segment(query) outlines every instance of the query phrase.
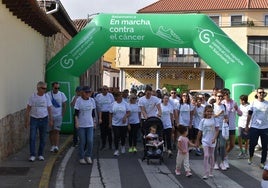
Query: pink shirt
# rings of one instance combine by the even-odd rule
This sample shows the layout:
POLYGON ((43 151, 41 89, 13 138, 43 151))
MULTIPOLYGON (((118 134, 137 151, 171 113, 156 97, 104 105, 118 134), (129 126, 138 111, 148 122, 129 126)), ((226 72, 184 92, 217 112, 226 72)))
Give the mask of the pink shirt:
POLYGON ((181 153, 184 151, 188 152, 188 147, 189 139, 188 138, 183 136, 179 136, 178 141, 179 142, 181 143, 182 151, 179 149, 178 152, 181 153))

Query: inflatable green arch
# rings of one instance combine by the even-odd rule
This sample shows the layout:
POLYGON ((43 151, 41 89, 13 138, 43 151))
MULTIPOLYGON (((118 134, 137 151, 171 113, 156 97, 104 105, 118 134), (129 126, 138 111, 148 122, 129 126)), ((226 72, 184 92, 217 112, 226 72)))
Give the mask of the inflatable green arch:
MULTIPOLYGON (((51 59, 46 68, 46 78, 47 84, 56 81, 61 82, 61 88, 68 98, 70 100, 74 93, 75 87, 79 85, 79 76, 83 73, 112 46, 131 47, 147 47, 170 48, 192 48, 225 82, 225 86, 231 90, 232 96, 237 102, 240 94, 248 94, 260 85, 260 69, 258 65, 225 34, 208 16, 201 14, 101 14, 97 16, 66 45, 56 56, 51 59)), ((64 119, 62 131, 69 134, 73 130, 72 121, 72 114, 70 108, 64 119)))

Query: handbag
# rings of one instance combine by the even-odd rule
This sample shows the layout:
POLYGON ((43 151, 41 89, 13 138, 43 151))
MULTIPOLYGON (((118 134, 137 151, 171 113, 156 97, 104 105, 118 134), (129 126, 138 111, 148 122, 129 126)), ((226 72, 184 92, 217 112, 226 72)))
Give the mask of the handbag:
POLYGON ((225 122, 223 122, 222 129, 222 137, 226 140, 230 139, 229 138, 229 125, 225 122))
POLYGON ((54 99, 53 94, 51 91, 52 101, 51 99, 52 104, 55 108, 59 108, 60 106, 60 104, 54 99))

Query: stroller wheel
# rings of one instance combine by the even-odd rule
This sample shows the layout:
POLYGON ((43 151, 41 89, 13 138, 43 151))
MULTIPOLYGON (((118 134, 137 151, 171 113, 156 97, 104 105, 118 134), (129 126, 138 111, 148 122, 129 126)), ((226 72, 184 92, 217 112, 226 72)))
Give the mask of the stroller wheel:
POLYGON ((149 165, 149 161, 150 162, 148 158, 147 160, 147 165, 149 165))

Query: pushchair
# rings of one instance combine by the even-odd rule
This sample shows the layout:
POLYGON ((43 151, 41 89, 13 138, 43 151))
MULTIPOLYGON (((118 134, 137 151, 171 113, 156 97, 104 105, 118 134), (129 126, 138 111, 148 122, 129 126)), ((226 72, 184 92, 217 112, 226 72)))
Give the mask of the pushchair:
POLYGON ((158 159, 160 165, 163 161, 163 156, 164 142, 162 138, 163 138, 163 127, 162 120, 157 117, 149 117, 148 119, 143 122, 142 129, 143 137, 144 151, 144 155, 142 161, 145 160, 147 160, 147 164, 151 163, 150 162, 150 159, 158 159), (156 133, 158 136, 158 138, 157 138, 159 142, 157 144, 151 143, 155 141, 146 137, 150 132, 150 127, 154 125, 156 128, 156 133))

